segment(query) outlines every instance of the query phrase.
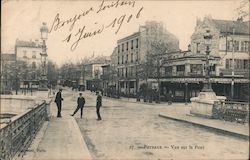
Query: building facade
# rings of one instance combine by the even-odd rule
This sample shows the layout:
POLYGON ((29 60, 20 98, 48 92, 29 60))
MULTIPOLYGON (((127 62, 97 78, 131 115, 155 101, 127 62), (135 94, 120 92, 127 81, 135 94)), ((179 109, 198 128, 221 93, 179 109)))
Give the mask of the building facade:
POLYGON ((191 37, 190 51, 171 53, 164 57, 163 64, 164 73, 162 73, 161 86, 160 94, 163 100, 169 100, 171 94, 175 101, 189 101, 191 97, 197 96, 201 90, 203 86, 205 72, 204 72, 206 48, 204 41, 204 35, 208 28, 213 36, 210 47, 210 72, 212 87, 217 95, 225 96, 229 99, 233 99, 239 101, 249 101, 249 24, 246 23, 239 20, 235 21, 215 20, 210 17, 205 17, 203 21, 198 20, 194 32, 191 37), (234 93, 232 98, 232 84, 234 93), (234 70, 234 76, 232 73, 234 70))
POLYGON ((41 60, 42 47, 41 43, 37 40, 33 41, 32 40, 28 41, 24 41, 17 39, 15 45, 15 52, 17 61, 22 61, 26 63, 29 71, 29 73, 25 73, 27 78, 21 80, 20 83, 20 88, 23 89, 38 89, 39 85, 39 83, 41 60))
MULTIPOLYGON (((147 63, 149 55, 162 54, 157 52, 159 51, 158 47, 162 49, 166 50, 170 52, 179 50, 179 41, 174 35, 170 33, 164 28, 162 23, 157 22, 153 21, 145 22, 145 25, 139 27, 139 31, 133 34, 123 38, 117 41, 117 45, 115 51, 118 52, 112 53, 113 57, 117 57, 117 77, 118 81, 117 86, 118 92, 122 95, 131 96, 135 96, 139 90, 140 85, 144 78, 139 76, 139 72, 143 72, 144 67, 143 66, 147 63)), ((114 62, 113 61, 112 66, 114 62)))

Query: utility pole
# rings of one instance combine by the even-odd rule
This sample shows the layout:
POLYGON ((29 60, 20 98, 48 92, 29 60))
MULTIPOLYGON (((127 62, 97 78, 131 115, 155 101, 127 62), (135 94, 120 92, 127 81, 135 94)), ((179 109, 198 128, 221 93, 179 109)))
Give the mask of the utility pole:
POLYGON ((231 66, 232 70, 232 74, 231 89, 231 99, 234 99, 234 54, 235 50, 234 52, 235 48, 235 44, 234 40, 235 28, 233 28, 232 44, 233 49, 232 47, 232 62, 231 66))

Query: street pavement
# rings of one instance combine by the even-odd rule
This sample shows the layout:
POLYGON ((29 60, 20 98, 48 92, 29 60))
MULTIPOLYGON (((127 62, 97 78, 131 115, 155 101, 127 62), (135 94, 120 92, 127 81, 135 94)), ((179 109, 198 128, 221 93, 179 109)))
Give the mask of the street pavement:
POLYGON ((86 106, 84 109, 84 115, 83 119, 79 119, 79 114, 75 116, 85 141, 89 149, 93 159, 182 159, 248 159, 249 151, 249 142, 239 138, 213 132, 187 124, 166 119, 158 116, 161 113, 184 111, 190 110, 190 105, 180 104, 175 104, 170 105, 164 104, 150 104, 136 103, 130 100, 126 101, 125 99, 120 100, 103 97, 103 106, 101 109, 102 121, 96 121, 95 108, 95 97, 94 93, 87 92, 82 93, 86 99, 86 106))
POLYGON ((86 102, 83 112, 83 119, 80 119, 80 111, 73 117, 70 116, 73 112, 76 106, 77 97, 79 92, 64 89, 62 95, 64 99, 62 110, 62 118, 56 118, 56 105, 52 102, 51 108, 52 118, 41 130, 39 139, 39 133, 32 145, 37 147, 30 148, 26 155, 26 159, 87 159, 90 157, 97 160, 122 159, 126 160, 143 159, 210 159, 248 159, 249 151, 249 142, 245 140, 235 137, 213 132, 187 124, 159 117, 159 113, 169 113, 173 112, 186 111, 190 109, 190 105, 178 104, 175 103, 171 105, 165 104, 145 104, 141 102, 137 103, 131 99, 115 99, 103 97, 103 106, 101 109, 102 121, 97 121, 96 110, 95 106, 96 102, 96 95, 88 91, 83 92, 86 102), (78 124, 78 128, 75 122, 78 124))

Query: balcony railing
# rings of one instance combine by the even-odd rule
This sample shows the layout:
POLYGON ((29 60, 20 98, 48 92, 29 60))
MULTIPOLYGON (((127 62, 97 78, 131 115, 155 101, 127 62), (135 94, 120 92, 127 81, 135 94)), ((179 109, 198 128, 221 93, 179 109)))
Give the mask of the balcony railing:
POLYGON ((0 151, 0 159, 8 160, 12 159, 22 153, 26 150, 45 120, 48 116, 47 105, 48 105, 44 100, 44 102, 30 109, 24 113, 20 115, 15 116, 11 118, 8 124, 1 124, 0 135, 1 136, 0 145, 1 150, 0 151))

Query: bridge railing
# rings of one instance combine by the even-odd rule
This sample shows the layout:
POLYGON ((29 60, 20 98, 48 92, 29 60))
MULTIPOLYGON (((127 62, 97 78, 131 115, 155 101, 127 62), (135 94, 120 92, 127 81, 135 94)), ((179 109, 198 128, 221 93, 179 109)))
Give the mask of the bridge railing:
POLYGON ((216 118, 223 119, 227 121, 235 121, 245 123, 249 123, 249 108, 250 104, 245 102, 241 102, 227 101, 220 101, 214 105, 214 107, 213 111, 215 116, 214 117, 216 118))
POLYGON ((18 156, 26 150, 34 138, 39 129, 42 125, 44 121, 48 118, 48 106, 49 104, 44 101, 43 102, 31 108, 30 108, 25 112, 19 115, 12 117, 8 123, 6 124, 1 124, 0 135, 1 139, 0 140, 0 159, 7 160, 13 159, 13 158, 18 156))

